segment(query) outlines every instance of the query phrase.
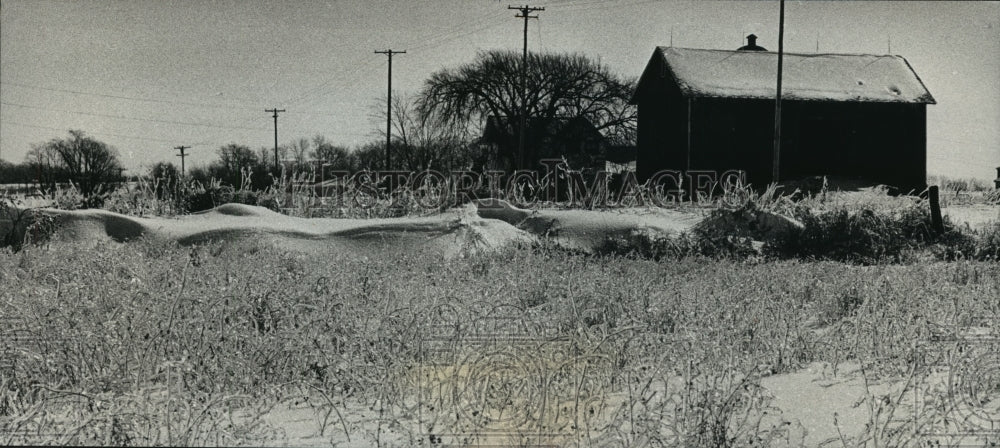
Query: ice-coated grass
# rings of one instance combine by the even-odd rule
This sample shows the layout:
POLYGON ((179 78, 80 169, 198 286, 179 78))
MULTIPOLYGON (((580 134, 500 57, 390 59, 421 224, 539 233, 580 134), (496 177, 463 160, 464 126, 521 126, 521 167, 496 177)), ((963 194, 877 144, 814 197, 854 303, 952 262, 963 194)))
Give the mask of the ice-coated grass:
MULTIPOLYGON (((889 377, 908 374, 914 365, 914 347, 943 325, 968 325, 979 317, 1000 314, 1000 268, 994 263, 966 261, 864 266, 830 262, 781 261, 754 263, 698 257, 660 262, 614 257, 586 257, 546 246, 448 261, 421 255, 310 258, 259 243, 181 247, 169 242, 143 241, 127 244, 56 244, 0 254, 2 319, 18 338, 5 336, 0 406, 0 443, 143 444, 261 444, 281 438, 263 417, 273 408, 294 401, 309 401, 323 415, 327 433, 370 444, 386 444, 391 423, 415 419, 407 377, 420 356, 417 342, 439 334, 430 322, 451 323, 437 309, 480 310, 506 306, 519 311, 527 328, 547 328, 546 337, 562 337, 580 352, 611 358, 595 375, 627 399, 612 406, 603 438, 563 443, 624 445, 650 439, 669 446, 729 446, 776 443, 777 434, 758 418, 767 407, 767 395, 755 386, 762 375, 789 372, 814 361, 861 363, 871 375, 889 377), (371 409, 380 416, 365 422, 350 421, 350 409, 371 409), (671 395, 661 392, 680 378, 682 386, 671 395)), ((419 430, 401 436, 406 443, 431 442, 419 430)), ((457 351, 463 338, 453 335, 457 351)))

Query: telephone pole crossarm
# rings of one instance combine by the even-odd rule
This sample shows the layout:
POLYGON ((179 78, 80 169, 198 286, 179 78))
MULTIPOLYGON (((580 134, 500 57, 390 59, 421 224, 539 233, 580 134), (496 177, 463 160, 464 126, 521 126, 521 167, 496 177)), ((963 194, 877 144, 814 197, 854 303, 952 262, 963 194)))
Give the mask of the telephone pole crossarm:
POLYGON ((181 158, 182 168, 182 177, 185 173, 185 158, 188 154, 185 153, 185 150, 191 148, 191 146, 186 146, 180 145, 182 146, 177 146, 173 148, 179 150, 179 154, 177 156, 181 158))

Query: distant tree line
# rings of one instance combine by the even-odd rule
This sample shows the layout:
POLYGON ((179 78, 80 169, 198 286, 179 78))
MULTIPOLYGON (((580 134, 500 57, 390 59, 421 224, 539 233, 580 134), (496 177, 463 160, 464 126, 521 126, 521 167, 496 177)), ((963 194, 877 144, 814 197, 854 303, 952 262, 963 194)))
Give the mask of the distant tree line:
POLYGON ((0 178, 5 183, 28 183, 37 184, 42 188, 52 190, 58 185, 72 182, 85 197, 102 191, 110 184, 122 182, 122 168, 117 149, 86 135, 82 130, 70 130, 68 138, 54 139, 42 144, 33 145, 22 164, 0 163, 0 178))
MULTIPOLYGON (((206 185, 213 180, 235 187, 246 185, 256 190, 263 190, 272 185, 274 176, 306 173, 321 176, 320 172, 354 172, 384 169, 385 145, 381 139, 360 145, 352 149, 331 143, 324 135, 317 135, 312 138, 301 138, 280 146, 278 150, 279 167, 274 166, 273 148, 262 147, 255 151, 246 145, 232 143, 222 146, 216 151, 217 159, 206 166, 193 167, 185 173, 191 179, 206 185)), ((456 138, 440 139, 428 137, 426 130, 407 129, 412 118, 407 118, 398 124, 402 137, 393 139, 393 160, 390 168, 396 170, 417 171, 429 169, 468 169, 472 166, 470 143, 456 138)), ((164 166, 176 167, 168 162, 155 165, 150 173, 153 178, 170 170, 164 166)))

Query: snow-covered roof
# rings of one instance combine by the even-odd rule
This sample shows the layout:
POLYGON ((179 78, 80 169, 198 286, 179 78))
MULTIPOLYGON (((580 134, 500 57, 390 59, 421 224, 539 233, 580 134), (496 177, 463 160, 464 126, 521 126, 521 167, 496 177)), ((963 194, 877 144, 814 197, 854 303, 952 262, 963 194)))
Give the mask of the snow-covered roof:
MULTIPOLYGON (((907 61, 902 56, 850 54, 805 54, 783 53, 782 99, 858 102, 894 102, 936 104, 934 99, 907 61)), ((777 53, 766 51, 735 51, 658 47, 657 51, 685 97, 762 98, 775 99, 777 68, 777 53)))

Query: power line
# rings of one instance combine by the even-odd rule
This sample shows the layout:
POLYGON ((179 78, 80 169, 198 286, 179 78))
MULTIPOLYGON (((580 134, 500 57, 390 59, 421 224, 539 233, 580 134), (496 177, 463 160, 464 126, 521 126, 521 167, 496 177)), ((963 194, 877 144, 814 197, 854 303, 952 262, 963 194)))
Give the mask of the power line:
MULTIPOLYGON (((124 138, 154 142, 161 142, 171 143, 177 140, 158 139, 149 137, 144 137, 102 132, 92 132, 88 131, 89 134, 110 136, 124 138)), ((15 122, 16 121, 2 120, 0 124, 7 124, 33 128, 52 130, 65 132, 69 130, 69 128, 63 128, 37 125, 15 122)))
POLYGON ((542 39, 542 24, 539 20, 538 23, 538 27, 536 28, 538 41, 538 45, 539 51, 544 51, 544 45, 542 39))
POLYGON ((182 105, 198 107, 217 108, 231 109, 237 107, 242 107, 244 106, 224 105, 190 102, 174 100, 168 100, 128 96, 97 93, 65 89, 46 87, 16 82, 4 81, 0 81, 0 84, 4 84, 39 90, 101 97, 147 102, 182 105))
POLYGON ((229 129, 260 130, 264 128, 254 128, 235 126, 227 126, 204 123, 188 122, 143 118, 129 117, 118 115, 89 112, 76 111, 38 106, 27 105, 23 104, 0 101, 0 104, 33 109, 53 111, 59 112, 110 118, 138 121, 194 126, 229 129))
MULTIPOLYGON (((299 95, 283 102, 286 104, 294 104, 312 95, 314 98, 339 89, 334 90, 314 95, 317 92, 324 89, 332 83, 337 80, 336 76, 331 78, 316 86, 308 89, 299 95)), ((353 76, 354 74, 359 73, 365 68, 370 66, 374 66, 374 62, 367 62, 358 65, 352 70, 344 74, 345 79, 349 76, 353 76)))
POLYGON ((627 7, 653 3, 663 3, 663 0, 638 0, 631 3, 627 3, 623 1, 611 0, 597 0, 595 1, 579 3, 568 2, 569 6, 567 8, 563 9, 562 5, 551 5, 559 10, 561 12, 566 11, 570 11, 574 12, 579 11, 585 11, 601 9, 606 9, 611 5, 619 9, 627 7))
MULTIPOLYGON (((426 48, 435 47, 464 36, 501 25, 502 23, 488 24, 495 19, 489 12, 470 22, 459 22, 458 26, 432 33, 416 46, 420 48, 426 48)), ((86 95, 135 101, 226 109, 228 108, 243 109, 242 105, 229 106, 225 105, 132 96, 108 94, 69 89, 55 88, 24 83, 4 81, 4 84, 14 85, 28 88, 80 95, 86 95)), ((241 126, 215 126, 203 123, 180 122, 165 120, 134 118, 115 115, 53 109, 46 109, 71 113, 141 121, 234 129, 257 130, 261 128, 246 127, 244 124, 252 123, 252 118, 240 122, 241 126)), ((341 79, 346 80, 352 85, 356 85, 364 80, 350 81, 373 63, 355 65, 354 69, 347 72, 341 72, 330 79, 313 88, 309 89, 293 100, 297 102, 341 79)), ((335 112, 320 111, 314 112, 300 110, 291 113, 310 115, 335 115, 335 112)), ((334 90, 330 90, 319 94, 307 102, 313 103, 334 90)), ((197 145, 211 143, 207 140, 197 145)), ((364 135, 356 132, 348 135, 364 135)), ((349 134, 336 132, 332 134, 349 134)))
POLYGON ((362 73, 367 69, 373 68, 378 64, 374 61, 368 61, 357 65, 353 70, 342 75, 343 81, 346 85, 337 87, 324 91, 329 85, 338 80, 338 78, 331 78, 317 86, 307 90, 300 95, 284 102, 287 104, 299 104, 299 106, 311 105, 323 97, 332 93, 345 90, 349 90, 361 82, 359 79, 352 82, 348 80, 358 74, 362 73))
POLYGON ((558 4, 551 5, 551 6, 561 8, 566 8, 566 10, 587 9, 594 5, 607 5, 608 1, 606 0, 584 0, 582 1, 569 1, 558 4))
POLYGON ((495 19, 488 12, 487 14, 471 23, 466 22, 459 26, 446 31, 429 36, 422 39, 426 42, 411 47, 410 49, 422 49, 437 46, 456 38, 504 24, 501 21, 488 26, 482 26, 495 19))
POLYGON ((584 11, 604 8, 608 8, 610 2, 618 6, 619 1, 611 0, 592 0, 590 1, 582 1, 576 2, 572 1, 559 4, 554 4, 550 6, 558 9, 561 11, 584 11))
MULTIPOLYGON (((15 82, 3 81, 0 84, 5 84, 22 87, 40 90, 74 94, 128 100, 133 101, 148 102, 210 108, 236 110, 249 110, 257 107, 245 103, 228 105, 190 102, 149 98, 126 96, 114 95, 55 88, 45 87, 15 82)), ((304 110, 300 111, 291 111, 287 113, 320 116, 328 116, 337 114, 339 112, 318 110, 304 110)))
MULTIPOLYGON (((462 25, 430 35, 421 39, 423 42, 409 48, 411 50, 431 48, 438 46, 455 39, 502 25, 504 23, 496 23, 486 26, 482 26, 494 19, 492 16, 485 16, 471 23, 463 23, 462 25)), ((316 94, 312 99, 307 102, 301 104, 309 104, 317 100, 322 97, 334 92, 355 87, 365 80, 356 80, 348 82, 347 86, 342 86, 332 90, 327 90, 316 94)), ((311 93, 323 89, 331 83, 333 78, 315 87, 313 87, 289 102, 296 102, 302 100, 311 93)), ((346 78, 353 76, 374 65, 374 61, 369 63, 359 64, 354 70, 343 76, 346 78)))
POLYGON ((398 51, 389 49, 385 50, 376 50, 374 54, 385 54, 388 58, 388 70, 387 109, 386 140, 386 148, 385 169, 390 171, 391 167, 390 163, 391 133, 391 128, 392 84, 392 56, 395 54, 406 54, 406 50, 398 51))
MULTIPOLYGON (((375 62, 368 62, 360 64, 356 64, 353 70, 338 76, 348 84, 331 90, 323 90, 335 81, 337 77, 331 78, 293 98, 284 102, 287 104, 296 104, 305 105, 314 103, 323 97, 337 91, 354 88, 364 80, 347 81, 351 78, 373 66, 375 62), (298 103, 312 94, 314 97, 304 102, 298 103)), ((423 42, 409 49, 418 49, 431 48, 461 37, 501 25, 503 23, 497 23, 487 26, 480 26, 494 19, 488 14, 471 23, 465 22, 453 28, 435 33, 421 39, 423 42)))

